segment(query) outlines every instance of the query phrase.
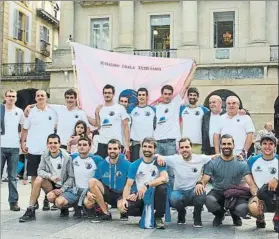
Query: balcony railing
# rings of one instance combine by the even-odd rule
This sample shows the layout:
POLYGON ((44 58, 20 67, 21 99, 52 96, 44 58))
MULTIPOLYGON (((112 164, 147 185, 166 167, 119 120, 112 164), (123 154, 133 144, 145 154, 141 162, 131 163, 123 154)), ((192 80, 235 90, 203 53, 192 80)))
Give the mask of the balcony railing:
POLYGON ((40 45, 40 50, 41 54, 47 57, 51 56, 50 55, 50 43, 47 42, 43 40, 41 40, 40 45))
POLYGON ((50 74, 51 73, 46 71, 46 68, 50 66, 51 63, 46 63, 6 63, 2 64, 2 75, 3 79, 8 79, 6 80, 13 79, 23 80, 26 79, 49 79, 50 74))
POLYGON ((270 48, 270 61, 277 61, 278 63, 278 45, 271 45, 270 48))
POLYGON ((176 58, 177 49, 160 50, 155 50, 148 49, 144 50, 134 50, 134 55, 147 56, 154 57, 171 58, 176 58))

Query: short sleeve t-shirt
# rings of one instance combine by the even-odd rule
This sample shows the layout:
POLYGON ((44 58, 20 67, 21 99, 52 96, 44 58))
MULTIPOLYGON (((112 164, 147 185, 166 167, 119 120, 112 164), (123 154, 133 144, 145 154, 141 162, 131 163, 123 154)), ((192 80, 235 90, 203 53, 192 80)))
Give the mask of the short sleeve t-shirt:
POLYGON ((122 137, 122 121, 128 118, 128 116, 126 110, 123 105, 117 104, 115 104, 111 106, 103 106, 101 109, 99 113, 100 117, 100 121, 101 127, 99 133, 99 143, 106 144, 108 143, 110 139, 118 139, 122 144, 123 146, 122 137))
POLYGON ((197 181, 199 181, 202 175, 202 170, 205 164, 209 162, 212 158, 210 156, 202 155, 192 154, 192 159, 189 161, 184 160, 182 156, 177 154, 176 155, 170 156, 164 156, 164 159, 168 167, 172 168, 174 172, 175 177, 174 182, 174 190, 187 190, 191 189, 195 187, 197 181))
POLYGON ((5 110, 5 116, 4 120, 5 126, 5 134, 1 136, 1 147, 4 148, 19 148, 20 144, 20 141, 18 128, 19 124, 23 125, 24 121, 24 116, 23 112, 20 108, 16 107, 15 107, 10 111, 5 110))
POLYGON ((276 178, 278 181, 278 172, 279 174, 278 167, 279 162, 278 157, 278 155, 274 155, 276 156, 271 160, 265 160, 262 155, 262 154, 252 157, 248 160, 248 164, 250 168, 255 182, 259 189, 260 189, 263 185, 268 183, 271 179, 276 178))
POLYGON ((213 188, 217 190, 225 190, 229 188, 230 186, 235 185, 239 185, 241 182, 242 178, 248 174, 250 174, 250 170, 248 164, 244 161, 239 160, 236 158, 231 159, 233 160, 227 161, 223 160, 220 156, 215 159, 210 161, 206 166, 204 172, 204 174, 211 176, 214 180, 213 181, 213 188))
POLYGON ((255 129, 252 121, 250 117, 251 116, 245 115, 241 116, 238 114, 232 118, 229 117, 227 113, 220 117, 219 127, 216 128, 216 133, 221 135, 228 134, 232 136, 235 142, 235 153, 240 153, 242 150, 244 146, 246 138, 247 133, 254 133, 255 129))
POLYGON ((31 154, 36 155, 42 155, 45 150, 46 150, 47 144, 47 137, 51 134, 53 133, 57 123, 57 115, 55 111, 51 108, 47 106, 44 110, 40 110, 35 105, 30 111, 28 118, 25 118, 23 127, 24 129, 28 129, 26 144, 28 148, 28 152, 31 154))
POLYGON ((190 108, 189 106, 184 105, 180 107, 180 115, 182 118, 183 129, 182 132, 182 137, 189 137, 194 144, 202 144, 202 134, 201 130, 202 126, 202 120, 204 113, 208 111, 207 107, 199 106, 194 108, 190 108))
POLYGON ((141 141, 146 137, 153 137, 154 131, 155 110, 156 109, 150 106, 141 107, 137 106, 132 111, 130 115, 132 119, 131 132, 131 139, 135 141, 141 141))
POLYGON ((54 109, 57 114, 58 119, 57 126, 57 133, 60 137, 61 143, 63 145, 67 145, 67 142, 71 136, 74 132, 74 127, 76 123, 78 120, 82 120, 86 123, 88 127, 90 126, 85 112, 84 111, 77 108, 72 110, 68 110, 68 108, 64 105, 52 105, 51 103, 50 107, 54 109))
POLYGON ((179 121, 180 104, 182 100, 181 96, 178 94, 170 103, 166 104, 161 103, 159 104, 155 107, 156 111, 156 128, 154 134, 155 139, 157 140, 170 139, 174 139, 179 140, 181 137, 179 121))
POLYGON ((213 147, 214 147, 214 142, 213 140, 214 136, 215 131, 216 133, 216 128, 218 128, 220 123, 220 119, 221 115, 220 114, 216 114, 216 115, 211 112, 211 114, 209 124, 209 134, 210 146, 213 147))
POLYGON ((73 159, 73 164, 75 180, 76 187, 81 188, 88 188, 88 183, 90 179, 94 176, 97 169, 97 167, 94 161, 91 157, 83 158, 83 159, 78 156, 77 157, 73 159))
POLYGON ((146 183, 151 181, 159 177, 161 172, 166 171, 166 167, 164 166, 157 166, 156 161, 155 157, 151 163, 147 163, 141 158, 131 164, 128 174, 128 179, 129 179, 135 180, 135 183, 138 191, 145 183, 146 183))

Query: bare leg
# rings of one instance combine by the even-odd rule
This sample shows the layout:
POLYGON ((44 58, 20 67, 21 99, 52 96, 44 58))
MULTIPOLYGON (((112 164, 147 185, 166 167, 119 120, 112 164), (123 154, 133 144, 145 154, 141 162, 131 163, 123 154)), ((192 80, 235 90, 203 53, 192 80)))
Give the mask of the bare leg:
POLYGON ((38 178, 37 176, 35 181, 34 179, 33 186, 31 191, 30 202, 30 206, 34 206, 35 205, 40 194, 41 187, 45 192, 48 192, 52 190, 52 184, 47 180, 43 179, 43 178, 38 176, 38 178))

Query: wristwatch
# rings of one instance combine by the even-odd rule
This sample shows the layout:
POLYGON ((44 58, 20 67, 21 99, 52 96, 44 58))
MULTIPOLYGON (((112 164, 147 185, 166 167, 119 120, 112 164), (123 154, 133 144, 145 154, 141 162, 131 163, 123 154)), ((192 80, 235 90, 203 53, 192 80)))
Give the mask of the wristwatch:
POLYGON ((144 187, 145 185, 147 189, 149 188, 149 184, 148 183, 144 183, 144 187))

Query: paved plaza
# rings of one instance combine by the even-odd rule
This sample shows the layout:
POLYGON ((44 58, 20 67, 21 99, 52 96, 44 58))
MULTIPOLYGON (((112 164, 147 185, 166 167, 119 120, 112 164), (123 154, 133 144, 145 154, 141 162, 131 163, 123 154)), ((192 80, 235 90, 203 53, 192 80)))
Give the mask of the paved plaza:
MULTIPOLYGON (((92 223, 88 219, 80 220, 73 219, 71 211, 69 219, 59 219, 59 211, 53 211, 43 212, 41 209, 37 210, 36 216, 37 220, 32 222, 23 223, 19 223, 18 219, 24 212, 28 204, 30 192, 30 184, 23 185, 20 180, 18 185, 19 189, 20 200, 19 204, 22 208, 20 212, 13 212, 9 211, 9 205, 7 201, 8 193, 8 187, 7 183, 1 183, 1 239, 29 239, 33 238, 48 239, 105 239, 120 239, 129 238, 138 239, 142 238, 146 239, 149 238, 156 239, 173 238, 214 239, 246 239, 250 238, 257 239, 278 239, 278 235, 273 231, 272 218, 272 214, 266 215, 267 225, 267 229, 256 229, 255 224, 255 219, 243 220, 243 227, 234 227, 229 216, 224 220, 224 225, 218 228, 213 228, 212 225, 213 216, 207 212, 203 212, 203 221, 204 227, 200 229, 193 228, 192 212, 192 208, 188 208, 187 225, 176 225, 177 212, 172 211, 172 222, 166 230, 146 230, 138 228, 138 218, 132 218, 127 222, 123 222, 119 220, 119 215, 116 209, 112 209, 113 217, 114 220, 110 222, 92 223)), ((42 206, 43 192, 40 199, 40 207, 42 206)))

